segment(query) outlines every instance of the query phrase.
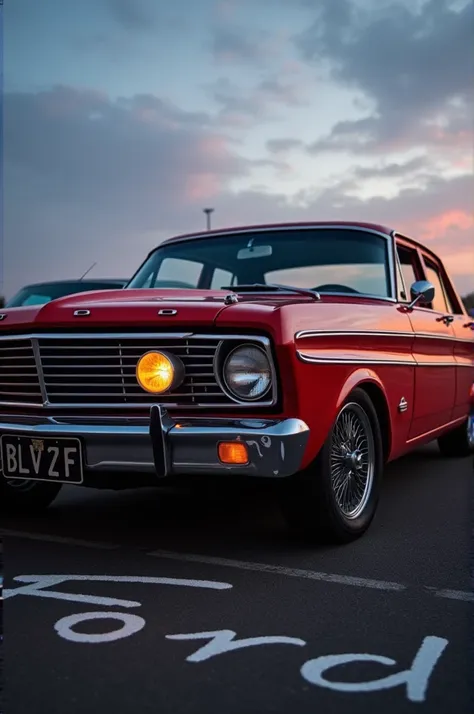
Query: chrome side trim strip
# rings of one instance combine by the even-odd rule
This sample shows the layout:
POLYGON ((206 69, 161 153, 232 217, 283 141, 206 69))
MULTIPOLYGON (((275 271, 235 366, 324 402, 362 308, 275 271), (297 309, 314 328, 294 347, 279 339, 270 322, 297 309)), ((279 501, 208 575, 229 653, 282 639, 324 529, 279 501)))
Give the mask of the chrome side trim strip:
POLYGON ((304 330, 295 333, 295 340, 321 337, 344 336, 360 336, 395 337, 415 337, 415 332, 409 332, 383 331, 359 330, 304 330))
POLYGON ((399 366, 422 367, 450 367, 455 368, 462 367, 466 367, 474 370, 474 364, 465 363, 452 361, 453 362, 426 362, 420 361, 413 357, 413 360, 406 360, 367 358, 339 358, 317 357, 297 350, 297 356, 304 362, 322 364, 339 364, 368 365, 386 365, 399 366))
MULTIPOLYGON (((367 358, 338 358, 316 357, 297 350, 297 356, 304 362, 322 364, 342 364, 365 365, 392 365, 416 367, 417 363, 413 360, 402 360, 367 358)), ((454 366, 454 363, 450 363, 450 366, 454 366)))
POLYGON ((455 342, 470 343, 474 345, 474 339, 456 337, 453 335, 444 335, 440 333, 399 332, 395 331, 347 330, 335 331, 337 330, 303 330, 294 334, 295 340, 303 339, 327 337, 360 337, 364 336, 371 337, 386 337, 407 338, 447 340, 455 342))

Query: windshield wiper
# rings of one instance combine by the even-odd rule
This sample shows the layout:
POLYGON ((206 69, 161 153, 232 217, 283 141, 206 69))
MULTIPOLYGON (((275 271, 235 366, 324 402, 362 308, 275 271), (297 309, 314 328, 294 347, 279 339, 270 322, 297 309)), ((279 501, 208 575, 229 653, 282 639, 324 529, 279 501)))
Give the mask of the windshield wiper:
POLYGON ((321 298, 318 292, 314 290, 278 284, 268 284, 254 283, 252 284, 246 284, 231 286, 224 286, 220 289, 227 290, 231 290, 235 293, 244 292, 253 292, 257 293, 264 292, 278 292, 280 291, 296 293, 310 297, 315 301, 319 301, 321 298))

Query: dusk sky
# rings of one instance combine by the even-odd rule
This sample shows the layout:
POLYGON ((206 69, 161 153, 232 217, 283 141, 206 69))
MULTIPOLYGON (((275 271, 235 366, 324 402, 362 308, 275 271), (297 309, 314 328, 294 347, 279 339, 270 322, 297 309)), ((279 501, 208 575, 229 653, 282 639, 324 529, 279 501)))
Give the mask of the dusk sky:
POLYGON ((365 220, 386 223, 428 244, 444 258, 462 295, 474 289, 473 141, 474 57, 473 48, 474 2, 452 0, 144 0, 4 0, 4 258, 2 291, 8 297, 27 282, 77 277, 97 260, 90 277, 129 277, 151 249, 171 235, 205 227, 203 207, 214 206, 213 227, 292 220, 365 220))

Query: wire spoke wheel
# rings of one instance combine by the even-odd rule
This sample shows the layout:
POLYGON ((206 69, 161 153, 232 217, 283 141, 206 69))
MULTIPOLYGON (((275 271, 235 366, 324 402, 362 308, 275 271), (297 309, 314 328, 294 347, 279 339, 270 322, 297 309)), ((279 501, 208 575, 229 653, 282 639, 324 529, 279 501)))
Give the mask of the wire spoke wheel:
POLYGON ((330 452, 331 485, 336 503, 342 514, 349 520, 353 520, 359 517, 364 510, 370 497, 374 481, 375 463, 376 456, 373 432, 370 420, 363 408, 357 402, 352 402, 345 405, 338 415, 333 431, 330 452))

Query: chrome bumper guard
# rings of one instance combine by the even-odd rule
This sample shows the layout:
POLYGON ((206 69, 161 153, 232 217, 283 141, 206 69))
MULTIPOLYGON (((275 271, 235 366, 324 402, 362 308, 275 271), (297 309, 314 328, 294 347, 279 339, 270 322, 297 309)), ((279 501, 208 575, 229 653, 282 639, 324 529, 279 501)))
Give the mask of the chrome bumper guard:
POLYGON ((155 474, 160 478, 176 476, 240 474, 246 476, 281 478, 293 475, 300 469, 309 435, 309 428, 303 421, 293 418, 281 420, 271 419, 235 419, 198 417, 173 419, 162 406, 152 406, 149 418, 117 417, 39 417, 0 415, 0 435, 11 434, 33 437, 75 437, 80 439, 83 445, 84 472, 91 475, 120 473, 155 474), (249 461, 244 465, 229 465, 221 463, 218 457, 218 444, 223 441, 241 441, 247 446, 249 461))

